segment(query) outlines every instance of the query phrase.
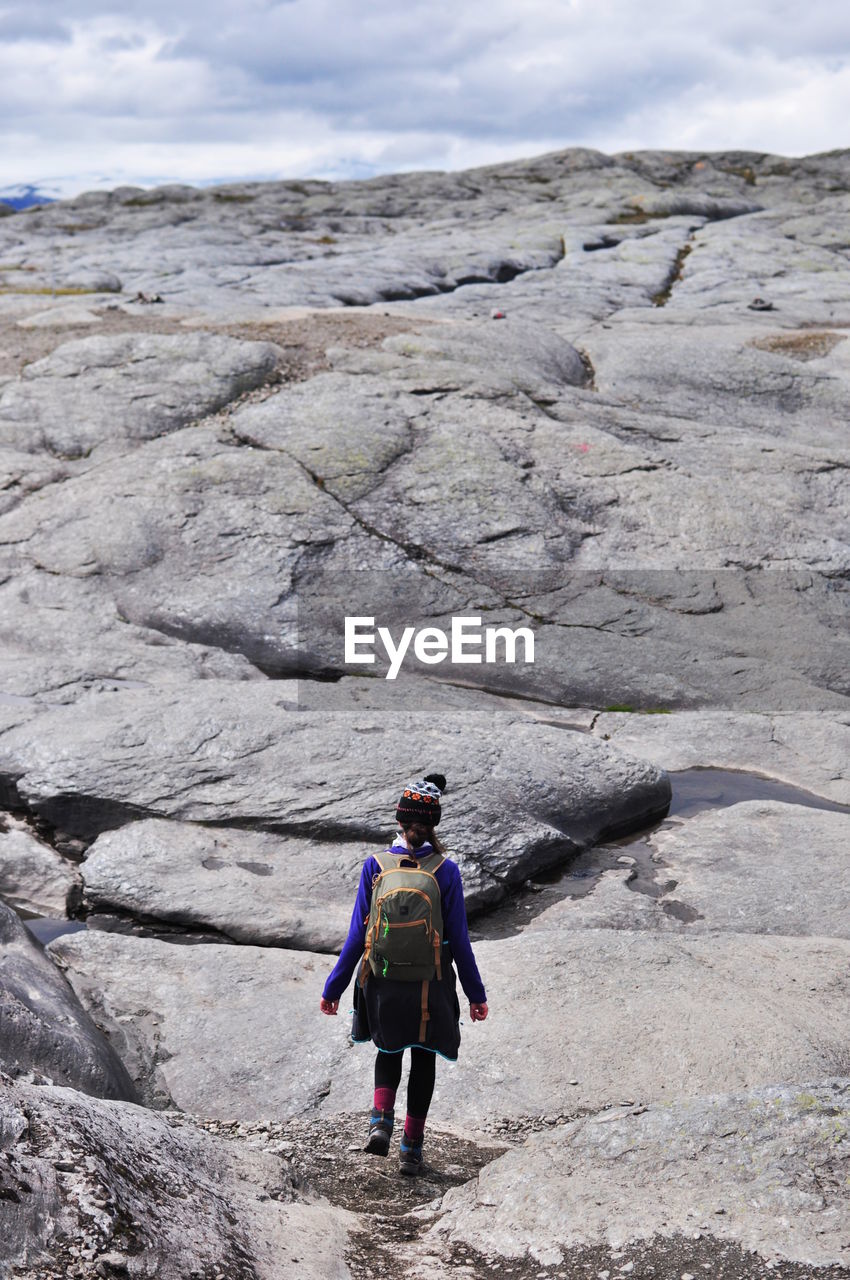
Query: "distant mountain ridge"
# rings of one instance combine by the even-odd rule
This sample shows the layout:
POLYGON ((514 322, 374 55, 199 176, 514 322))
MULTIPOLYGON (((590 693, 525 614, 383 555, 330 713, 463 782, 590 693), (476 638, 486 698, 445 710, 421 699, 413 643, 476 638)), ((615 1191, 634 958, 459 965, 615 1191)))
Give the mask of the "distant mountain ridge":
POLYGON ((53 195, 49 195, 43 190, 33 184, 17 184, 0 189, 0 205, 5 205, 14 210, 21 210, 37 205, 53 203, 58 198, 53 195))

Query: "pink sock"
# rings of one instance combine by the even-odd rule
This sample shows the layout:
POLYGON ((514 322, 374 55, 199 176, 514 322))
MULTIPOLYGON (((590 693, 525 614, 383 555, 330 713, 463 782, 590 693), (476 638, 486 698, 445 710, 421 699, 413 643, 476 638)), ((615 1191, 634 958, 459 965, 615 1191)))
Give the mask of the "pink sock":
POLYGON ((396 1095, 396 1090, 385 1087, 375 1088, 373 1105, 375 1109, 385 1112, 393 1111, 396 1095))
POLYGON ((421 1139, 423 1135, 427 1117, 419 1117, 413 1116, 407 1113, 404 1126, 404 1135, 408 1138, 415 1140, 421 1139))

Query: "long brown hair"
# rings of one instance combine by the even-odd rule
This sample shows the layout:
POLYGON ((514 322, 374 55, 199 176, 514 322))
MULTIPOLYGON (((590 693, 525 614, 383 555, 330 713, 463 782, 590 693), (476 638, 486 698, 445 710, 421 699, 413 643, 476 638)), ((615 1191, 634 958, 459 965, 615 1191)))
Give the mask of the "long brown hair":
POLYGON ((447 853, 446 847, 437 835, 434 827, 429 828, 428 841, 432 846, 435 851, 445 857, 447 853))
POLYGON ((445 846, 439 837, 437 836, 435 828, 432 827, 431 830, 429 839, 435 851, 444 856, 445 856, 447 851, 445 846))

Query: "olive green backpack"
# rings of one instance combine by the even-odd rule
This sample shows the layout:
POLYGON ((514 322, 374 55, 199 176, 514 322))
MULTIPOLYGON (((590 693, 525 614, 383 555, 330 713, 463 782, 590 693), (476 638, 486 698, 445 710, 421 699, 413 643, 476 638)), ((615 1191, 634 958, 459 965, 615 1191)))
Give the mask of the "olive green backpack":
POLYGON ((428 992, 430 980, 441 977, 441 953, 443 926, 440 889, 434 874, 445 859, 436 851, 420 860, 387 851, 375 858, 381 869, 373 881, 370 912, 367 920, 363 962, 360 975, 360 986, 364 987, 370 973, 380 977, 422 983, 422 1018, 419 1038, 424 1040, 428 1013, 428 992))

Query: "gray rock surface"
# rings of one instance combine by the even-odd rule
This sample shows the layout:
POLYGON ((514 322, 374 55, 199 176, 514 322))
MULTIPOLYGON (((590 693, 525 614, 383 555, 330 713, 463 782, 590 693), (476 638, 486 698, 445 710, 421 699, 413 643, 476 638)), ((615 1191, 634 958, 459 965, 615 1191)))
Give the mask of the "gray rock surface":
MULTIPOLYGON (((70 651, 85 653, 87 610, 242 657, 267 674, 340 669, 338 628, 355 568, 387 577, 372 599, 393 626, 425 608, 438 621, 474 603, 496 621, 534 627, 538 651, 536 665, 480 671, 445 664, 436 674, 549 701, 598 707, 733 707, 769 711, 846 709, 848 657, 846 626, 847 464, 842 412, 848 372, 842 313, 847 299, 845 153, 792 161, 737 152, 710 156, 572 151, 463 174, 413 174, 354 184, 293 183, 100 194, 3 220, 0 244, 6 280, 49 291, 52 272, 71 279, 118 269, 127 299, 137 290, 165 299, 161 308, 117 302, 121 323, 146 329, 82 339, 27 365, 0 388, 9 454, 0 543, 9 572, 33 596, 62 595, 67 579, 87 580, 64 621, 70 651), (296 381, 228 419, 182 430, 245 387, 269 380, 270 337, 296 381), (338 343, 326 343, 314 379, 285 355, 316 330, 316 308, 340 315, 338 343), (393 321, 380 349, 356 339, 364 316, 393 321), (52 450, 74 458, 96 444, 99 464, 50 472, 52 450), (72 380, 85 426, 56 406, 81 360, 88 370, 72 380), (701 587, 676 581, 684 569, 711 576, 701 587), (149 395, 151 370, 170 390, 149 395), (754 297, 764 297, 774 311, 751 310, 754 297)), ((169 659, 150 672, 131 643, 133 678, 167 678, 169 659)), ((13 673, 44 689, 49 677, 37 660, 13 673)), ((63 688, 77 698, 92 667, 83 660, 63 688)), ((20 318, 43 306, 33 294, 9 295, 20 318)), ((13 624, 26 626, 27 602, 5 600, 13 624)), ((106 325, 119 314, 91 305, 106 325)))
POLYGON ((489 1257, 524 1258, 549 1266, 565 1265, 572 1245, 604 1242, 622 1249, 635 1241, 680 1234, 694 1238, 708 1231, 718 1240, 735 1242, 773 1260, 788 1259, 816 1267, 849 1265, 850 1204, 845 1193, 845 1142, 850 1116, 850 1081, 843 1079, 796 1086, 777 1086, 684 1100, 662 1106, 614 1109, 529 1138, 525 1145, 485 1167, 474 1182, 449 1192, 442 1202, 440 1220, 424 1238, 422 1248, 466 1244, 489 1257))
MULTIPOLYGON (((543 699, 601 707, 623 703, 647 707, 740 704, 771 710, 845 705, 847 659, 844 603, 820 577, 729 571, 687 581, 670 569, 669 548, 683 509, 728 524, 707 534, 712 543, 739 549, 747 540, 746 476, 728 512, 713 502, 718 449, 709 449, 713 477, 694 486, 632 446, 601 438, 588 429, 599 410, 568 409, 563 423, 540 417, 533 405, 458 393, 422 399, 434 378, 425 365, 416 384, 393 383, 392 375, 326 375, 235 414, 224 425, 187 428, 44 489, 0 518, 0 537, 18 577, 91 579, 86 589, 103 608, 144 628, 238 653, 269 674, 342 670, 342 619, 366 593, 370 612, 398 632, 424 604, 435 623, 484 607, 492 624, 530 627, 536 635, 535 663, 473 668, 445 662, 438 674, 543 699), (660 511, 652 543, 624 551, 621 531, 641 523, 637 509, 660 511), (634 515, 608 522, 619 491, 635 504, 634 515), (624 572, 600 577, 599 568, 620 561, 624 572), (436 458, 447 471, 442 481, 434 475, 436 458), (374 570, 368 585, 351 574, 374 570), (219 589, 209 590, 213 564, 219 589)), ((789 508, 803 504, 781 478, 763 550, 724 562, 747 566, 764 558, 787 525, 789 508)), ((841 552, 831 517, 816 554, 831 540, 830 563, 841 552)))
POLYGON ((641 406, 642 412, 659 413, 691 423, 697 436, 704 426, 720 428, 721 441, 735 428, 746 428, 750 442, 769 448, 778 440, 802 444, 812 450, 812 461, 819 451, 841 446, 836 419, 846 385, 850 355, 844 335, 825 328, 822 334, 807 328, 792 329, 776 324, 735 324, 729 321, 703 326, 700 343, 695 345, 690 328, 654 314, 621 314, 617 321, 587 337, 588 353, 593 364, 599 393, 608 400, 641 406), (820 337, 821 351, 815 346, 814 337, 820 337))
POLYGON ((536 870, 554 865, 607 831, 635 829, 666 812, 670 783, 662 770, 625 756, 585 734, 534 724, 508 713, 471 712, 441 724, 423 725, 414 711, 399 709, 390 723, 378 712, 336 716, 270 700, 266 684, 216 684, 189 687, 182 696, 141 690, 117 697, 92 695, 81 718, 78 705, 46 711, 0 737, 0 774, 14 780, 18 794, 43 817, 73 834, 91 836, 141 815, 265 828, 286 835, 334 841, 379 843, 395 832, 395 809, 404 779, 437 765, 451 781, 446 801, 446 839, 464 861, 476 889, 518 882, 536 870))
POLYGON ((3 1076, 0 1100, 0 1260, 4 1275, 38 1277, 121 1275, 180 1280, 193 1273, 261 1280, 344 1280, 350 1274, 342 1258, 353 1216, 299 1193, 290 1166, 278 1155, 208 1134, 181 1116, 156 1114, 129 1103, 100 1101, 67 1088, 26 1085, 3 1076))
POLYGON ((321 989, 333 963, 328 956, 301 951, 214 944, 188 946, 91 930, 54 939, 47 948, 51 957, 62 965, 84 1005, 104 1028, 132 1076, 144 1103, 158 1108, 173 1107, 213 1117, 246 1119, 286 1118, 321 1105, 332 1080, 338 1092, 337 1110, 350 1110, 359 1097, 366 1108, 374 1055, 366 1050, 359 1053, 347 1043, 344 1017, 326 1018, 319 1011, 321 989))
POLYGON ((24 911, 34 915, 61 917, 67 915, 70 899, 72 905, 79 895, 80 879, 71 863, 46 844, 19 826, 12 826, 0 816, 0 897, 17 911, 24 911))
POLYGON ((850 821, 847 814, 813 810, 797 805, 755 801, 697 815, 683 826, 658 833, 653 841, 665 866, 664 875, 679 880, 674 893, 702 916, 699 925, 741 933, 780 934, 787 936, 850 937, 850 885, 847 878, 847 838, 850 821))
POLYGON ((31 719, 46 708, 72 704, 92 692, 115 692, 158 686, 174 688, 205 680, 263 680, 262 675, 242 655, 172 637, 126 622, 111 600, 104 598, 93 578, 64 578, 49 572, 38 571, 12 575, 0 587, 0 697, 13 700, 20 720, 31 719))
POLYGON ((606 929, 573 930, 568 924, 475 945, 476 955, 494 1012, 482 1026, 469 1027, 451 1088, 464 1098, 465 1122, 485 1123, 494 1115, 562 1115, 631 1099, 644 1103, 718 1091, 732 1091, 778 1080, 795 1081, 846 1073, 848 941, 842 939, 761 937, 729 934, 701 937, 606 929))
POLYGON ((104 1098, 135 1100, 135 1091, 120 1059, 78 1002, 71 988, 39 944, 33 941, 13 911, 0 900, 0 1069, 13 1076, 30 1074, 104 1098))
POLYGON ((162 295, 167 304, 222 306, 222 302, 286 304, 373 303, 390 299, 449 294, 461 287, 474 295, 487 294, 500 279, 506 293, 521 293, 554 270, 578 272, 592 284, 621 241, 646 240, 648 249, 680 226, 716 235, 753 225, 752 242, 795 220, 798 243, 787 247, 790 254, 823 235, 817 214, 829 209, 833 242, 847 203, 840 190, 847 154, 793 160, 742 152, 705 156, 683 153, 632 153, 616 156, 574 149, 460 174, 414 173, 355 183, 290 182, 234 185, 207 190, 167 187, 148 192, 129 189, 87 195, 4 221, 2 232, 3 262, 30 267, 28 284, 50 283, 51 257, 63 279, 80 281, 115 264, 128 297, 134 289, 162 295), (605 227, 609 244, 583 262, 581 248, 605 227))
MULTIPOLYGON (((560 898, 551 905, 545 907, 527 923, 528 933, 556 928, 571 929, 595 929, 631 931, 644 930, 661 933, 699 933, 698 922, 689 918, 686 924, 678 917, 664 910, 663 901, 633 888, 633 869, 624 866, 602 871, 588 892, 560 898)), ((659 870, 659 893, 667 874, 666 870, 659 870)), ((669 901, 679 903, 676 890, 670 890, 669 901)), ((576 885, 576 889, 584 890, 586 885, 576 885)))
POLYGON ((839 804, 850 805, 850 717, 845 713, 772 716, 704 710, 697 712, 683 711, 665 715, 638 715, 615 712, 598 715, 592 721, 592 732, 640 758, 652 760, 673 772, 700 767, 737 770, 769 776, 839 804))
POLYGON ((574 347, 547 327, 527 321, 519 327, 509 321, 495 326, 489 321, 456 320, 451 323, 426 328, 417 335, 401 335, 386 339, 382 348, 391 357, 401 357, 390 362, 385 358, 380 362, 385 372, 390 366, 401 381, 422 380, 424 367, 436 390, 442 385, 454 390, 474 388, 484 398, 492 399, 522 391, 530 400, 550 400, 566 388, 587 386, 591 380, 590 370, 574 347))
MULTIPOLYGON (((844 1069, 850 1023, 847 968, 850 946, 847 940, 749 937, 674 938, 648 933, 552 929, 476 945, 475 952, 493 1011, 486 1023, 471 1025, 466 1014, 458 1066, 439 1070, 435 1118, 446 1105, 459 1124, 486 1127, 502 1116, 561 1115, 631 1099, 649 1102, 776 1081, 827 1077, 844 1069)), ((332 962, 327 956, 268 948, 176 944, 91 931, 56 938, 47 949, 63 966, 80 999, 106 1031, 148 1101, 223 1116, 293 1115, 306 1106, 344 1112, 369 1099, 373 1054, 369 1046, 349 1046, 346 1017, 322 1018, 317 1003, 332 962)), ((341 1015, 350 1008, 350 997, 342 997, 341 1015)))
POLYGON ((101 317, 87 307, 67 304, 63 306, 50 307, 45 311, 39 311, 16 322, 20 328, 72 328, 82 326, 98 325, 102 323, 101 317))
POLYGON ((215 931, 236 942, 328 952, 340 951, 346 936, 361 866, 368 851, 361 842, 338 842, 280 837, 270 833, 206 827, 188 823, 150 819, 103 834, 90 847, 83 867, 86 905, 94 912, 124 912, 135 918, 215 931))
MULTIPOLYGON (((822 811, 802 805, 757 800, 699 813, 683 822, 672 820, 648 839, 651 877, 628 869, 603 871, 600 882, 585 895, 568 897, 541 912, 529 925, 529 929, 569 928, 643 929, 692 933, 774 934, 799 937, 846 938, 850 935, 850 904, 846 874, 849 819, 847 813, 822 811)), ((628 859, 635 846, 627 846, 622 853, 628 859)))
POLYGON ((114 338, 98 336, 67 342, 43 360, 26 367, 19 383, 0 389, 0 445, 33 452, 41 451, 67 458, 78 458, 104 442, 149 440, 211 414, 244 393, 269 381, 275 371, 279 352, 269 344, 242 343, 222 336, 188 333, 184 336, 136 335, 114 338))

